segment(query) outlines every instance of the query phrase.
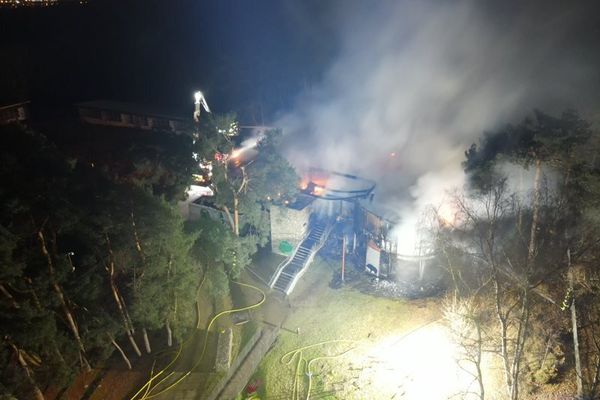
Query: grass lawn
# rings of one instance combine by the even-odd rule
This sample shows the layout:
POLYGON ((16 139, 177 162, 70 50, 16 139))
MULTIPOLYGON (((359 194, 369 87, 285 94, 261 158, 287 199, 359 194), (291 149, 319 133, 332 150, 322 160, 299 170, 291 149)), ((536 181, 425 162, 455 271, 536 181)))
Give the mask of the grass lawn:
POLYGON ((311 398, 350 399, 376 399, 393 398, 399 389, 395 386, 389 390, 379 387, 382 383, 377 377, 380 373, 374 374, 380 362, 374 352, 380 350, 383 343, 391 345, 408 333, 439 318, 439 301, 429 300, 407 301, 378 298, 345 288, 334 290, 328 287, 333 268, 317 258, 303 278, 290 298, 291 314, 283 326, 279 339, 260 365, 255 378, 261 382, 259 394, 262 399, 283 399, 306 398, 308 382, 306 366, 310 362, 311 376, 311 398), (299 362, 299 353, 292 360, 290 354, 282 364, 281 357, 297 348, 316 345, 301 352, 303 361, 299 362), (319 343, 334 340, 347 340, 338 342, 319 343), (316 359, 323 356, 332 358, 316 359))

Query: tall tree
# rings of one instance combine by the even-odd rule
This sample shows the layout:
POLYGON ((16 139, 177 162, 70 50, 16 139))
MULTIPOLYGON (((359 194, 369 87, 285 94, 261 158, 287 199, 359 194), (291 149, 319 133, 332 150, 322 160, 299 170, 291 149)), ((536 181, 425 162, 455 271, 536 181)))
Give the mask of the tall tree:
POLYGON ((166 200, 180 197, 156 192, 156 187, 116 179, 95 165, 65 156, 42 135, 13 126, 0 127, 6 147, 0 149, 0 177, 3 181, 0 198, 5 206, 0 213, 0 328, 3 339, 0 355, 8 368, 2 371, 2 378, 15 394, 37 393, 37 386, 66 384, 81 367, 97 366, 116 350, 129 368, 132 362, 119 341, 127 337, 139 355, 135 336, 146 330, 162 330, 169 341, 183 336, 186 328, 193 326, 191 309, 195 299, 195 287, 200 278, 199 269, 189 256, 194 237, 187 234, 174 204, 166 200))
MULTIPOLYGON (((231 235, 219 228, 209 228, 206 220, 200 222, 212 242, 221 246, 223 253, 217 258, 216 265, 222 263, 225 272, 231 277, 237 277, 240 272, 250 261, 258 246, 264 246, 268 240, 269 224, 268 213, 269 199, 275 199, 282 202, 289 201, 296 196, 299 179, 294 170, 280 152, 281 131, 270 131, 255 139, 255 145, 242 142, 235 117, 231 115, 215 116, 205 119, 197 145, 197 151, 204 167, 210 165, 211 173, 211 187, 214 192, 214 204, 225 214, 231 235)), ((214 278, 216 282, 223 282, 221 272, 209 271, 209 276, 214 278)), ((199 251, 209 250, 204 244, 199 244, 199 251)), ((212 260, 209 264, 216 264, 212 260)))
MULTIPOLYGON (((522 194, 512 194, 518 201, 512 208, 517 211, 518 238, 527 249, 523 273, 511 277, 515 284, 525 276, 524 283, 532 295, 538 293, 540 285, 550 288, 556 293, 564 292, 563 309, 570 310, 569 327, 573 336, 573 349, 579 398, 590 394, 584 385, 578 321, 582 314, 577 312, 577 287, 574 271, 589 262, 597 253, 597 239, 593 239, 597 233, 586 220, 597 208, 597 196, 594 190, 598 177, 593 147, 593 132, 588 124, 574 112, 568 110, 557 119, 536 110, 532 117, 526 119, 516 126, 508 126, 497 132, 485 136, 480 146, 473 145, 466 153, 465 169, 469 174, 471 187, 481 192, 487 192, 502 172, 501 164, 508 163, 526 168, 534 167, 530 207, 523 201, 522 194), (524 213, 530 215, 529 234, 525 235, 522 221, 524 213)), ((579 282, 579 287, 583 289, 587 284, 579 282)), ((549 297, 545 296, 546 300, 558 303, 549 297)))

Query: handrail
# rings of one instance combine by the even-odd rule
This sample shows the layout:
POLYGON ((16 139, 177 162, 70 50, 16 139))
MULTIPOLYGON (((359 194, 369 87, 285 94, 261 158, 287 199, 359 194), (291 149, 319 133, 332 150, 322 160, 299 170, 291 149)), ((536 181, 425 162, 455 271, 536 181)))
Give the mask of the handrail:
POLYGON ((268 284, 269 288, 274 288, 273 287, 280 275, 282 271, 285 267, 290 261, 293 257, 292 256, 295 255, 295 251, 292 255, 285 258, 277 267, 275 272, 271 278, 268 284))
POLYGON ((292 261, 301 245, 310 234, 312 229, 307 229, 303 236, 295 248, 293 253, 281 262, 278 266, 274 274, 269 282, 268 287, 273 288, 285 266, 292 261))
POLYGON ((311 263, 318 252, 325 244, 329 235, 333 229, 336 223, 330 223, 323 232, 322 236, 318 243, 312 248, 311 253, 304 264, 304 265, 295 275, 292 279, 285 293, 288 295, 291 293, 299 279, 308 268, 311 263))

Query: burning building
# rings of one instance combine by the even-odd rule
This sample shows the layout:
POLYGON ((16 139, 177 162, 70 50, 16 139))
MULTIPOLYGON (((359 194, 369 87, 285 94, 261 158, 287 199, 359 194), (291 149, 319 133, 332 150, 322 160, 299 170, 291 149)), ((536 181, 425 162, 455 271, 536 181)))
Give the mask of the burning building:
POLYGON ((301 193, 294 203, 286 205, 271 205, 271 239, 272 251, 293 258, 295 249, 302 246, 302 241, 311 231, 311 227, 319 224, 329 226, 331 235, 341 242, 339 254, 345 260, 346 256, 351 257, 364 266, 365 270, 377 276, 388 276, 392 270, 392 263, 397 250, 397 243, 392 239, 391 232, 396 220, 393 215, 377 208, 374 198, 375 183, 373 181, 352 175, 312 168, 302 174, 301 193))

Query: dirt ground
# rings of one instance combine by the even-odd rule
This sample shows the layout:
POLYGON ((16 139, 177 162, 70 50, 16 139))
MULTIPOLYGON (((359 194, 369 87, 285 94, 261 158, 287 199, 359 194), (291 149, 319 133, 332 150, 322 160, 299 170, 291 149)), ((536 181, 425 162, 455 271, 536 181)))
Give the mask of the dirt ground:
POLYGON ((129 393, 135 388, 143 384, 147 377, 152 365, 153 357, 148 355, 141 358, 135 362, 133 370, 129 371, 121 367, 117 367, 112 369, 95 369, 88 373, 83 373, 79 375, 68 389, 62 392, 55 389, 50 389, 44 393, 48 400, 78 400, 82 399, 97 400, 118 400, 126 398, 129 393))

